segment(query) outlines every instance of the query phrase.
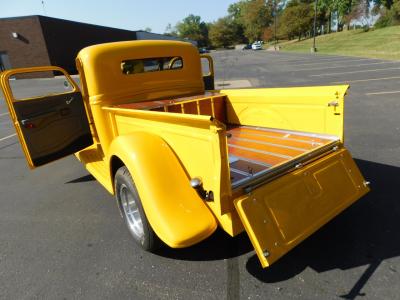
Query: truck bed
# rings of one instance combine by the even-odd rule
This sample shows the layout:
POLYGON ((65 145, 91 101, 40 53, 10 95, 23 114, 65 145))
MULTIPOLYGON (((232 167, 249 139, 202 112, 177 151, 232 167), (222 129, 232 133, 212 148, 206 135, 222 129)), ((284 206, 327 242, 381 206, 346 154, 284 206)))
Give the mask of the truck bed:
POLYGON ((230 168, 231 183, 233 189, 242 186, 259 178, 266 179, 279 173, 283 172, 287 169, 291 169, 312 160, 330 150, 339 142, 339 139, 333 136, 301 132, 260 127, 246 126, 231 126, 227 131, 227 138, 230 168))
POLYGON ((246 186, 259 180, 264 181, 270 177, 279 176, 287 171, 310 161, 328 152, 339 143, 339 138, 334 136, 297 131, 231 124, 227 118, 226 97, 223 93, 207 92, 205 94, 187 97, 123 104, 115 106, 119 108, 159 111, 169 113, 176 113, 210 115, 226 125, 227 129, 226 133, 227 139, 232 190, 246 186))

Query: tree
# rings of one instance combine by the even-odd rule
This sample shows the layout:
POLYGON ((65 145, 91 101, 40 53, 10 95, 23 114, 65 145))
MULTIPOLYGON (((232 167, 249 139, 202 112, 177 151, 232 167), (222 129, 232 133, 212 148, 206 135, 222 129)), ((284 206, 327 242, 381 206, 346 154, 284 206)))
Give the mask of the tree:
POLYGON ((314 15, 312 7, 310 4, 301 3, 293 1, 291 4, 286 7, 282 14, 280 21, 280 26, 279 30, 280 34, 285 36, 291 39, 297 36, 299 40, 308 32, 311 30, 313 21, 313 15, 314 15))
POLYGON ((380 7, 379 10, 380 17, 379 18, 375 24, 375 27, 378 28, 389 26, 399 25, 400 23, 400 0, 394 0, 389 10, 387 7, 380 7))
POLYGON ((228 14, 232 19, 234 21, 241 23, 241 20, 243 12, 244 6, 246 5, 247 1, 248 0, 243 0, 239 1, 228 6, 228 14))
POLYGON ((164 35, 176 37, 178 36, 178 32, 177 34, 176 29, 177 28, 173 27, 169 22, 168 25, 167 25, 165 30, 164 35))
POLYGON ((369 2, 364 0, 360 1, 361 2, 356 3, 352 6, 351 10, 348 14, 343 17, 344 22, 346 25, 348 30, 350 27, 350 25, 353 20, 359 20, 363 26, 367 26, 368 21, 369 17, 369 2))
POLYGON ((266 27, 272 24, 273 20, 272 14, 273 8, 272 2, 266 2, 263 0, 250 0, 246 1, 242 1, 240 8, 240 21, 244 28, 244 33, 247 38, 252 41, 256 40, 260 40, 266 27))
POLYGON ((209 31, 209 38, 212 45, 216 47, 226 47, 232 45, 242 38, 238 34, 239 29, 235 27, 239 26, 233 21, 231 17, 227 16, 217 20, 217 21, 210 26, 209 31))
POLYGON ((177 23, 175 27, 177 33, 179 37, 184 38, 190 39, 198 42, 198 46, 202 47, 208 45, 208 27, 206 23, 202 21, 200 16, 196 16, 191 14, 180 22, 177 23))
POLYGON ((271 25, 273 21, 273 16, 272 16, 274 0, 242 0, 232 4, 228 8, 228 14, 232 19, 238 26, 237 28, 241 30, 245 37, 250 41, 259 40, 262 38, 265 28, 271 25))

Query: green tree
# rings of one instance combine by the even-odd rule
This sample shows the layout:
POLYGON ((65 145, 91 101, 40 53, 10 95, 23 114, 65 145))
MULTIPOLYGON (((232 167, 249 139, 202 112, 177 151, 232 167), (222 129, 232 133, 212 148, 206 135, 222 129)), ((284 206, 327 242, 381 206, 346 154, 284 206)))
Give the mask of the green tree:
POLYGON ((280 19, 280 25, 279 30, 280 34, 292 40, 296 35, 300 41, 301 37, 306 35, 306 33, 310 31, 312 27, 314 14, 313 10, 312 5, 293 1, 284 10, 280 19))
POLYGON ((177 23, 175 27, 177 33, 179 37, 183 38, 187 38, 198 42, 198 46, 202 47, 208 45, 208 27, 206 23, 202 21, 200 16, 196 16, 191 14, 180 22, 177 23))
POLYGON ((237 2, 230 5, 229 4, 228 11, 228 17, 230 18, 231 24, 235 31, 235 34, 236 38, 235 43, 249 43, 248 39, 244 34, 245 29, 244 25, 242 21, 242 16, 243 8, 246 4, 247 1, 242 0, 237 2))
POLYGON ((178 37, 178 32, 177 34, 176 29, 177 28, 173 27, 169 22, 168 25, 167 25, 165 30, 164 35, 178 37))
POLYGON ((390 9, 389 9, 385 7, 381 7, 379 10, 380 17, 379 18, 375 24, 375 27, 378 28, 389 26, 400 25, 400 0, 394 0, 392 4, 390 9))
POLYGON ((238 36, 239 29, 237 28, 238 24, 235 23, 231 17, 227 16, 217 20, 217 21, 210 26, 209 31, 209 38, 212 45, 216 47, 226 47, 234 44, 238 42, 242 37, 238 36))
POLYGON ((247 1, 242 1, 240 8, 240 22, 244 28, 244 33, 247 38, 251 41, 260 40, 263 35, 265 28, 272 24, 273 20, 272 11, 273 13, 273 3, 262 0, 249 0, 247 1))
POLYGON ((246 0, 242 0, 229 5, 228 10, 228 15, 235 21, 239 23, 241 23, 242 13, 243 15, 243 9, 246 4, 248 1, 246 0))

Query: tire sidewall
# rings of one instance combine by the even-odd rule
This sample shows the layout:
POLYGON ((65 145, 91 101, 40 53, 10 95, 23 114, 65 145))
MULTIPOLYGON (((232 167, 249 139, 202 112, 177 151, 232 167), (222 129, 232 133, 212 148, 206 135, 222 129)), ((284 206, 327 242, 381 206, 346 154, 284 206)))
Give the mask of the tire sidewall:
POLYGON ((155 246, 155 242, 156 236, 147 219, 146 215, 144 211, 140 197, 136 187, 128 170, 126 167, 122 167, 116 172, 115 179, 115 193, 118 204, 123 218, 128 230, 137 244, 145 250, 149 251, 154 250, 155 246), (128 222, 121 200, 120 189, 122 184, 124 184, 132 194, 134 198, 139 211, 143 226, 143 237, 139 238, 131 229, 128 222))

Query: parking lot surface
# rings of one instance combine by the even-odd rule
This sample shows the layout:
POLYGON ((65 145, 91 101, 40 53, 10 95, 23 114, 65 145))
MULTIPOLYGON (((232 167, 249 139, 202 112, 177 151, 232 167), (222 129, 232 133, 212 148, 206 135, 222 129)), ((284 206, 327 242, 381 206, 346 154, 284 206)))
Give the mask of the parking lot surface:
POLYGON ((0 102, 0 299, 262 299, 400 299, 400 203, 399 199, 400 165, 400 62, 364 58, 258 51, 214 51, 217 88, 227 88, 236 86, 271 87, 350 84, 351 88, 346 99, 345 118, 345 142, 367 180, 371 181, 371 192, 268 269, 261 268, 246 234, 231 238, 219 231, 202 243, 191 248, 178 250, 164 248, 154 254, 144 252, 135 245, 120 217, 114 199, 94 180, 74 157, 69 157, 29 172, 4 102, 0 102))

